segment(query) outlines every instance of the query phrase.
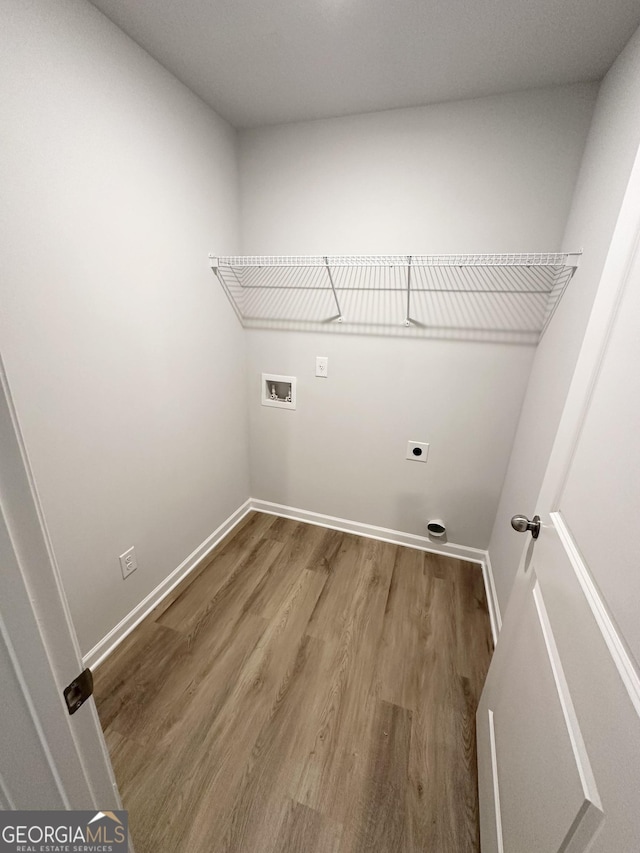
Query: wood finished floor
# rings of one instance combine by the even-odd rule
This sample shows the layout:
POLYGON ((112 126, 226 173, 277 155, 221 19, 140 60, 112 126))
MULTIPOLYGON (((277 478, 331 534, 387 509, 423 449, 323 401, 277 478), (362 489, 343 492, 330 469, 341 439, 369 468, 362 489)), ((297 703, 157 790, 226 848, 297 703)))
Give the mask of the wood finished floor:
POLYGON ((138 853, 416 853, 465 853, 479 850, 475 734, 475 711, 493 647, 481 572, 477 565, 254 512, 133 632, 95 673, 96 701, 138 853))

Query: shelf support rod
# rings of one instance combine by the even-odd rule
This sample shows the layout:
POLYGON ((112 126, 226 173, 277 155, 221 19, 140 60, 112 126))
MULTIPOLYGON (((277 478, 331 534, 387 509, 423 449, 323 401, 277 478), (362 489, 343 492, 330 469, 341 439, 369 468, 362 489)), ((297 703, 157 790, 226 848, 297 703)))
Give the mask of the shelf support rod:
POLYGON ((324 259, 330 283, 333 294, 335 300, 338 313, 337 321, 342 323, 343 319, 342 313, 337 295, 334 283, 328 260, 328 256, 324 256, 324 259))
POLYGON ((412 257, 410 254, 408 257, 407 290, 407 294, 406 317, 404 323, 405 326, 410 326, 412 319, 410 315, 411 301, 411 271, 412 257))
POLYGON ((209 255, 209 264, 212 271, 220 282, 229 301, 240 323, 244 327, 245 324, 243 316, 229 287, 220 269, 219 258, 211 253, 209 255))

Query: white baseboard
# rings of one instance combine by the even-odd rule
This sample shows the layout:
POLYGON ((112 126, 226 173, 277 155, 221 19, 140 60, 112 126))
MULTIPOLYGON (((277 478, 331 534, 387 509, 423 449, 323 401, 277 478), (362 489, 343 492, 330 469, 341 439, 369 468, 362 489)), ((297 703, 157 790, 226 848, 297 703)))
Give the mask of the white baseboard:
POLYGON ((482 567, 486 594, 494 644, 495 647, 502 625, 502 621, 499 603, 496 591, 492 567, 489 552, 487 551, 484 558, 482 567))
POLYGON ((92 669, 96 668, 126 637, 183 579, 199 565, 216 546, 251 510, 251 499, 249 499, 236 510, 173 571, 153 590, 117 625, 83 657, 83 665, 92 669))
POLYGON ((489 554, 486 550, 472 548, 468 546, 437 542, 427 537, 322 514, 252 498, 250 504, 252 510, 280 516, 337 530, 414 548, 436 554, 455 557, 480 564, 482 570, 493 639, 495 646, 501 626, 501 617, 489 554))
POLYGON ((482 570, 488 605, 494 645, 501 627, 500 611, 497 598, 488 551, 450 543, 435 542, 427 537, 322 514, 257 499, 250 498, 233 513, 169 575, 153 590, 119 623, 82 658, 84 666, 94 669, 107 658, 126 637, 180 582, 201 563, 219 542, 252 510, 358 535, 441 555, 454 557, 479 564, 482 570))
POLYGON ((406 546, 442 555, 455 557, 482 564, 486 556, 486 551, 465 546, 435 541, 427 537, 322 514, 257 499, 251 499, 251 509, 257 511, 280 516, 324 527, 406 546))

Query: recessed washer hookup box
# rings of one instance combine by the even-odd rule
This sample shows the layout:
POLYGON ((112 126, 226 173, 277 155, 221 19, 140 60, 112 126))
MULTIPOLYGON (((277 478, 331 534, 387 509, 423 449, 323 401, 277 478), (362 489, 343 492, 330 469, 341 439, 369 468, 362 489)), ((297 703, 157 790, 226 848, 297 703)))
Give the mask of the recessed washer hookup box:
POLYGON ((296 377, 263 373, 262 378, 261 401, 262 405, 280 408, 292 409, 296 409, 296 377))

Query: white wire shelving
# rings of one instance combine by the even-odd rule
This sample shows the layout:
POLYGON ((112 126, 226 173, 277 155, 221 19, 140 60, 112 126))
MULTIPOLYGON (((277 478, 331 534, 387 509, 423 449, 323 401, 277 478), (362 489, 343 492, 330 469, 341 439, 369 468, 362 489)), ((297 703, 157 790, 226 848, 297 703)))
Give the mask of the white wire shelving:
POLYGON ((461 331, 495 339, 514 335, 527 342, 535 342, 544 333, 577 266, 579 253, 560 253, 358 256, 209 256, 210 263, 243 326, 250 328, 326 328, 335 324, 344 330, 383 333, 418 334, 422 331, 441 332, 452 338, 461 331))

